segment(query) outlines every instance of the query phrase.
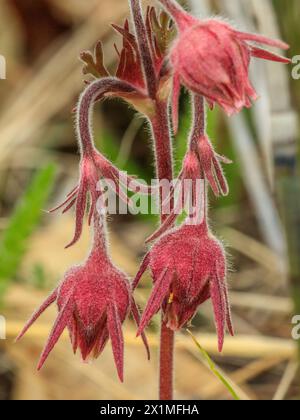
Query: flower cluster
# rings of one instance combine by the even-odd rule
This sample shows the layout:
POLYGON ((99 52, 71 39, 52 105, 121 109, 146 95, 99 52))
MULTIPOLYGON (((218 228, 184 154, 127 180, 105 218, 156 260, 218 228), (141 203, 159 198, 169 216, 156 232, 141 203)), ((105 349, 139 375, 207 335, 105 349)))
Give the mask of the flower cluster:
MULTIPOLYGON (((233 335, 226 277, 227 265, 223 245, 211 232, 208 221, 208 185, 216 196, 228 195, 229 189, 221 164, 232 162, 215 152, 213 145, 206 133, 205 103, 212 107, 217 104, 230 115, 250 106, 258 97, 249 79, 249 68, 251 56, 288 64, 290 60, 260 48, 257 44, 287 49, 286 43, 257 35, 241 32, 219 19, 198 20, 183 10, 175 0, 159 0, 166 11, 157 13, 153 7, 149 7, 144 18, 139 0, 129 0, 135 31, 131 31, 128 19, 122 26, 112 25, 124 41, 121 50, 117 49, 118 63, 116 71, 112 76, 105 67, 101 42, 97 43, 94 53, 86 51, 81 54, 87 86, 80 97, 76 110, 76 132, 81 156, 78 185, 69 193, 64 202, 51 211, 62 209, 63 213, 75 207, 75 235, 67 247, 75 244, 80 239, 87 207, 89 224, 93 224, 93 244, 89 256, 83 264, 71 268, 60 283, 27 323, 19 336, 20 339, 42 313, 53 303, 57 303, 58 315, 40 360, 38 368, 42 366, 64 330, 68 329, 74 353, 80 349, 83 360, 100 355, 106 343, 110 338, 119 378, 123 381, 123 360, 124 348, 122 324, 130 312, 133 316, 149 357, 149 351, 144 331, 154 314, 161 310, 163 314, 162 331, 176 331, 191 321, 201 304, 210 298, 212 303, 218 337, 218 348, 222 350, 226 328, 233 335), (180 226, 175 225, 182 198, 176 198, 176 183, 169 196, 160 198, 162 224, 147 241, 154 242, 148 251, 132 284, 127 276, 114 265, 108 253, 103 200, 104 179, 112 181, 120 198, 129 205, 130 200, 122 187, 148 195, 154 192, 151 188, 139 183, 134 176, 127 176, 97 150, 94 144, 92 128, 92 113, 95 103, 108 97, 121 97, 147 118, 152 129, 158 179, 172 180, 172 148, 169 114, 173 119, 173 129, 176 133, 178 125, 178 101, 181 84, 190 89, 193 100, 193 120, 186 154, 183 160, 178 182, 190 181, 189 198, 192 204, 192 210, 180 226), (148 267, 152 273, 153 289, 141 319, 133 297, 133 292, 148 267), (166 203, 172 209, 169 215, 162 214, 166 203), (196 188, 198 180, 202 182, 202 192, 196 188)), ((161 395, 165 398, 170 395, 168 387, 172 381, 164 381, 163 374, 173 375, 167 364, 161 367, 161 395)), ((161 358, 166 364, 171 357, 161 358)))

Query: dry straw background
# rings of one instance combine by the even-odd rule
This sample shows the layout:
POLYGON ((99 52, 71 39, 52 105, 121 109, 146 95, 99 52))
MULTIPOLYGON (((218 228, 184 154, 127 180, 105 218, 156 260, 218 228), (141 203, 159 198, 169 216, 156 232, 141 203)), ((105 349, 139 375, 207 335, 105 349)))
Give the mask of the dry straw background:
MULTIPOLYGON (((245 116, 221 123, 226 126, 239 164, 239 177, 244 191, 239 201, 226 207, 217 207, 213 214, 214 227, 228 246, 233 268, 230 275, 231 297, 236 338, 227 338, 223 356, 218 355, 210 304, 204 304, 191 330, 243 399, 298 399, 300 395, 300 377, 297 373, 297 345, 291 338, 291 318, 295 310, 290 291, 289 266, 286 254, 286 238, 274 193, 280 174, 274 156, 288 155, 295 158, 299 111, 296 82, 291 88, 289 70, 271 64, 253 67, 253 77, 262 97, 253 112, 253 125, 251 129, 245 116)), ((5 56, 8 64, 6 81, 0 81, 0 236, 4 233, 14 208, 34 172, 53 161, 57 166, 56 184, 46 207, 57 202, 76 182, 78 162, 71 111, 83 86, 83 78, 78 55, 81 50, 91 48, 98 39, 103 40, 107 65, 114 67, 116 56, 112 44, 119 41, 110 26, 111 21, 119 23, 128 15, 127 0, 70 0, 66 3, 55 0, 8 1, 0 0, 0 53, 5 56)), ((153 358, 147 363, 141 342, 135 338, 134 324, 129 320, 126 325, 126 365, 124 386, 117 381, 109 344, 100 359, 90 364, 82 364, 79 357, 73 357, 67 335, 59 342, 42 371, 37 374, 35 365, 56 313, 55 307, 47 311, 18 345, 13 340, 26 319, 68 267, 84 258, 89 244, 88 229, 78 245, 67 251, 63 249, 73 231, 72 215, 52 216, 44 213, 41 222, 31 236, 17 273, 11 280, 0 310, 7 320, 7 340, 0 341, 0 399, 154 399, 157 394, 157 326, 155 321, 148 332, 153 358), (47 279, 46 286, 40 290, 32 280, 40 268, 47 279)), ((194 1, 189 2, 195 13, 208 14, 218 10, 250 29, 254 27, 267 35, 288 37, 295 52, 297 23, 300 7, 297 1, 286 1, 252 0, 194 1)), ((183 331, 177 336, 175 381, 177 399, 230 399, 229 393, 203 362, 190 336, 183 331)), ((154 227, 150 221, 116 219, 110 225, 112 255, 117 264, 133 276, 137 270, 144 247, 143 242, 154 227)), ((149 149, 140 130, 140 123, 131 124, 126 107, 110 105, 98 111, 95 130, 101 134, 106 130, 105 119, 118 122, 117 139, 122 150, 134 152, 138 159, 149 161, 149 149), (120 116, 124 108, 127 117, 124 121, 120 116), (139 144, 134 140, 139 130, 139 144)), ((146 275, 136 299, 143 307, 149 293, 150 279, 146 275)))

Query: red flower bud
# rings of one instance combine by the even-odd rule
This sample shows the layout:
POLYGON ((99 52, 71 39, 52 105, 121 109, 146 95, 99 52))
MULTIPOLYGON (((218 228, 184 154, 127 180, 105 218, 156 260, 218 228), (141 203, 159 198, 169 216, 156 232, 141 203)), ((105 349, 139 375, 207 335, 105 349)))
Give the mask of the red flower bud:
MULTIPOLYGON (((238 112, 244 107, 251 107, 251 101, 257 100, 257 95, 249 80, 249 67, 251 56, 284 63, 290 63, 289 59, 264 50, 246 42, 251 41, 287 50, 288 45, 281 41, 272 40, 263 36, 239 32, 226 23, 215 19, 200 21, 184 12, 177 11, 174 16, 179 28, 179 35, 171 50, 170 59, 173 69, 175 81, 180 78, 181 82, 194 92, 203 95, 211 106, 215 103, 219 104, 229 115, 238 112)), ((175 82, 173 97, 176 104, 179 85, 175 82)))
POLYGON ((138 333, 142 332, 153 316, 162 308, 167 326, 173 330, 178 330, 193 318, 200 304, 210 298, 213 306, 218 336, 219 352, 223 346, 226 322, 230 334, 234 334, 231 320, 226 281, 226 260, 223 246, 208 230, 205 222, 199 225, 183 225, 179 228, 163 236, 153 247, 147 255, 135 280, 134 285, 135 286, 148 266, 151 270, 154 286, 149 300, 143 314, 138 333))
POLYGON ((200 171, 204 175, 200 176, 199 172, 194 175, 199 178, 205 177, 210 185, 215 195, 218 196, 221 194, 225 196, 228 194, 229 190, 228 185, 221 166, 220 162, 228 164, 232 162, 223 156, 216 154, 209 139, 206 135, 202 135, 199 139, 196 140, 194 144, 192 144, 192 150, 188 153, 186 158, 185 165, 186 178, 188 177, 187 164, 187 158, 193 154, 199 163, 200 171))
POLYGON ((200 224, 205 216, 206 208, 206 200, 204 199, 205 191, 205 182, 207 180, 216 196, 228 194, 229 188, 222 168, 220 162, 231 164, 230 160, 216 153, 213 148, 210 141, 206 135, 202 135, 198 138, 192 138, 191 143, 184 159, 183 166, 178 178, 177 182, 169 194, 163 202, 163 208, 170 203, 174 203, 173 209, 161 225, 151 236, 146 239, 147 243, 152 241, 158 238, 174 225, 177 216, 181 213, 189 197, 189 215, 190 219, 195 221, 191 224, 200 224), (175 197, 177 192, 178 197, 175 197))
MULTIPOLYGON (((69 331, 70 337, 74 352, 80 349, 84 361, 90 356, 97 358, 101 353, 106 343, 110 337, 115 362, 120 380, 123 381, 123 364, 124 344, 122 330, 122 324, 130 310, 139 326, 139 313, 131 294, 131 288, 127 276, 113 265, 107 253, 103 237, 103 233, 99 227, 95 227, 95 239, 92 251, 84 264, 71 268, 65 275, 64 279, 29 320, 17 339, 21 338, 36 320, 55 300, 58 308, 58 315, 40 359, 38 369, 42 366, 66 327, 69 331)), ((149 349, 144 335, 143 339, 149 356, 149 349)))
POLYGON ((51 213, 63 208, 63 213, 68 211, 74 206, 76 206, 76 212, 75 233, 73 239, 66 247, 67 248, 75 244, 79 239, 81 235, 88 197, 90 197, 90 207, 88 221, 90 226, 97 205, 97 201, 101 196, 105 187, 110 186, 114 188, 114 192, 128 205, 131 205, 131 200, 123 190, 123 187, 127 187, 132 191, 138 191, 145 194, 151 193, 151 188, 139 183, 133 178, 120 171, 109 161, 102 155, 94 149, 90 154, 83 154, 80 166, 80 174, 79 183, 68 195, 65 201, 56 207, 50 210, 51 213), (106 180, 110 181, 109 186, 98 182, 102 180, 106 180))

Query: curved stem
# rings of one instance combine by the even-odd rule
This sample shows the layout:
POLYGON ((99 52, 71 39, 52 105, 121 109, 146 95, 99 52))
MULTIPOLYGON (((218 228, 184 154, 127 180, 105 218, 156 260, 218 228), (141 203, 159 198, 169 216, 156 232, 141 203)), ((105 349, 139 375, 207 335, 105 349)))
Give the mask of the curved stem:
POLYGON ((193 94, 192 98, 193 118, 192 127, 190 135, 190 148, 193 148, 199 139, 206 134, 206 119, 205 102, 203 96, 197 94, 193 94))
POLYGON ((88 86, 83 92, 80 97, 77 108, 76 125, 77 136, 80 148, 81 154, 92 155, 95 149, 92 130, 92 113, 94 105, 97 99, 102 97, 108 93, 115 93, 119 92, 121 97, 121 92, 128 93, 137 91, 134 87, 127 83, 111 77, 108 78, 103 78, 95 81, 88 86))
MULTIPOLYGON (((157 176, 159 181, 164 180, 171 181, 173 177, 172 156, 172 151, 169 121, 168 108, 167 102, 161 102, 157 101, 156 106, 156 115, 151 119, 151 123, 153 132, 156 158, 157 176)), ((160 352, 159 385, 159 398, 162 400, 171 400, 173 397, 173 375, 174 353, 174 332, 167 327, 164 321, 162 313, 161 329, 160 352)), ((160 190, 160 206, 162 206, 163 201, 162 190, 160 190)), ((161 222, 163 222, 168 215, 163 215, 161 210, 161 222)))
POLYGON ((147 35, 147 32, 143 16, 141 7, 140 0, 129 0, 130 7, 135 28, 136 36, 138 43, 139 50, 140 54, 147 86, 148 94, 151 99, 155 99, 157 91, 157 83, 155 69, 151 52, 147 35))

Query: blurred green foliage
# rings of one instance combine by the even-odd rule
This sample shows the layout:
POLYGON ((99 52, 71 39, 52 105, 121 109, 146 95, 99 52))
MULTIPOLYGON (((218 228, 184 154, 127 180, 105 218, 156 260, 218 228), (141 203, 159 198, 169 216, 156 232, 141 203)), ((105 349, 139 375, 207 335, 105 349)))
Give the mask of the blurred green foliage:
MULTIPOLYGON (((96 144, 99 149, 107 158, 113 162, 117 162, 119 155, 120 145, 118 141, 110 132, 104 131, 100 138, 97 139, 96 144)), ((137 164, 135 160, 130 158, 118 169, 125 171, 130 175, 138 175, 142 179, 147 181, 151 181, 151 174, 144 168, 137 164)))
POLYGON ((25 253, 29 238, 40 221, 43 207, 45 206, 53 185, 55 176, 55 166, 51 164, 39 170, 35 175, 29 186, 18 203, 0 240, 0 298, 2 297, 8 285, 15 277, 20 264, 25 253))
POLYGON ((220 381, 232 396, 234 400, 238 401, 242 399, 238 396, 238 393, 234 388, 233 384, 229 383, 229 382, 222 373, 218 367, 217 367, 208 354, 202 347, 199 342, 189 329, 187 329, 187 331, 190 335, 198 350, 199 350, 199 354, 200 358, 202 361, 208 368, 220 381))
MULTIPOLYGON (((100 138, 97 139, 96 144, 99 149, 108 159, 115 163, 117 162, 119 157, 120 145, 117 139, 109 132, 105 131, 100 138)), ((138 176, 138 178, 147 182, 150 183, 152 178, 152 168, 139 165, 132 157, 129 157, 127 161, 122 165, 118 165, 119 169, 126 172, 130 175, 138 176)), ((149 213, 150 214, 138 214, 138 217, 142 220, 153 223, 156 223, 158 216, 154 215, 149 213)), ((152 207, 151 206, 151 199, 149 196, 148 203, 148 208, 152 207)))

